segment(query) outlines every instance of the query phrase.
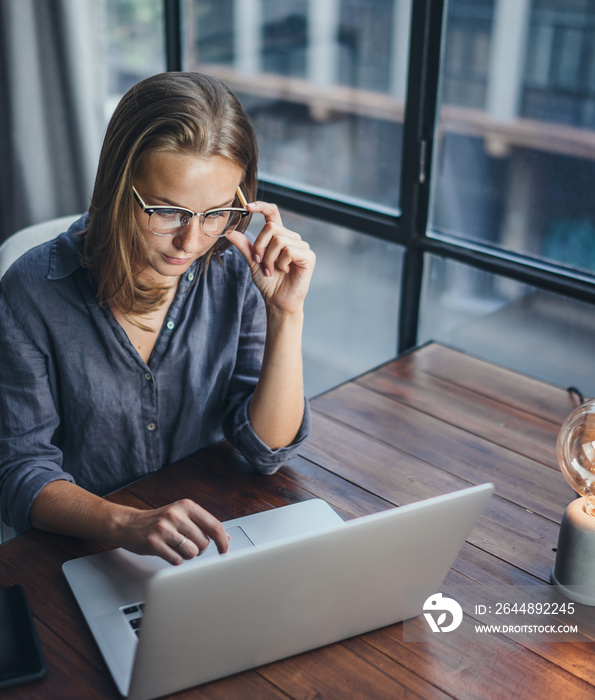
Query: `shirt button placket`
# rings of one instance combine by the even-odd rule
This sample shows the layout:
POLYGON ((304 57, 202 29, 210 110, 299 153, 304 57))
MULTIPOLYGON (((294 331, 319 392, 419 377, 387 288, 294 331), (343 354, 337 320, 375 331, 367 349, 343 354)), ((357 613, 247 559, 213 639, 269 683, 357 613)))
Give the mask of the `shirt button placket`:
MULTIPOLYGON (((146 421, 145 428, 148 434, 147 450, 148 464, 150 471, 155 471, 158 467, 159 454, 158 441, 158 422, 154 419, 146 421)), ((142 375, 145 381, 144 384, 143 394, 147 399, 142 401, 145 408, 149 410, 149 415, 156 414, 156 389, 152 372, 148 371, 144 371, 142 375)))

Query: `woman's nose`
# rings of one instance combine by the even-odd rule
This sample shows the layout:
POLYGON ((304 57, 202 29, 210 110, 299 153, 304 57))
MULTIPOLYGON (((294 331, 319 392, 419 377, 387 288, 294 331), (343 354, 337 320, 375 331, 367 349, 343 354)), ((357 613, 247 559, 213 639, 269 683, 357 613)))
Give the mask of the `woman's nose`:
POLYGON ((194 216, 187 226, 174 237, 174 245, 179 249, 187 253, 195 252, 196 248, 199 246, 200 240, 203 235, 200 223, 200 216, 194 216))

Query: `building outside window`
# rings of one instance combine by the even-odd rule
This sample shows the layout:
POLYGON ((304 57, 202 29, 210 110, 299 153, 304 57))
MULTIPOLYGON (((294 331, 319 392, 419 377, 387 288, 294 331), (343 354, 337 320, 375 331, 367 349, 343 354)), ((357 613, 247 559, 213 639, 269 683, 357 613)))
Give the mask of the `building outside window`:
MULTIPOLYGON (((444 234, 510 252, 564 265, 580 274, 595 272, 595 201, 591 194, 594 175, 595 139, 592 122, 595 6, 590 2, 545 0, 496 0, 477 2, 452 1, 447 12, 442 84, 429 236, 444 234)), ((420 339, 439 336, 472 352, 565 386, 574 382, 595 393, 595 381, 589 368, 595 343, 595 327, 592 306, 547 294, 534 288, 434 257, 427 261, 420 339)))

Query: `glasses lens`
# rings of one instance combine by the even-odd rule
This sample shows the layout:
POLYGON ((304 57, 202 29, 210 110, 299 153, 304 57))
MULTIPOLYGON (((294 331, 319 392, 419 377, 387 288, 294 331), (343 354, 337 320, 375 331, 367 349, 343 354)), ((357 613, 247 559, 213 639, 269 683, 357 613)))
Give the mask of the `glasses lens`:
POLYGON ((172 235, 186 226, 190 222, 190 217, 187 211, 171 208, 159 209, 155 211, 150 215, 149 224, 150 230, 157 234, 172 235))
POLYGON ((206 213, 203 217, 203 229, 205 234, 212 237, 220 237, 225 235, 235 229, 239 224, 244 216, 244 212, 231 209, 222 209, 213 211, 206 213))

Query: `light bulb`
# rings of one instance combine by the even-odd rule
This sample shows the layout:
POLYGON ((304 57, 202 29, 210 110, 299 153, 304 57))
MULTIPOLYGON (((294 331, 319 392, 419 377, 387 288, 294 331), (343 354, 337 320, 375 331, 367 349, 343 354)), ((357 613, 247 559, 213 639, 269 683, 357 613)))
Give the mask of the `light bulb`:
POLYGON ((595 400, 589 400, 577 407, 566 419, 560 429, 557 440, 557 458, 560 470, 571 487, 580 495, 585 497, 583 509, 586 513, 595 518, 595 400))

